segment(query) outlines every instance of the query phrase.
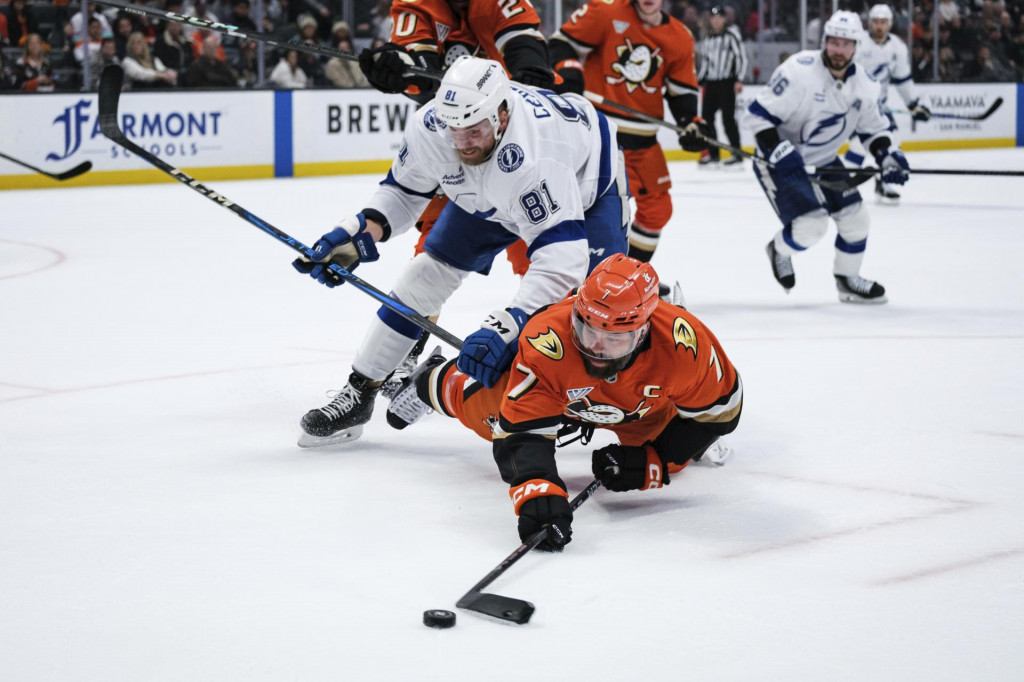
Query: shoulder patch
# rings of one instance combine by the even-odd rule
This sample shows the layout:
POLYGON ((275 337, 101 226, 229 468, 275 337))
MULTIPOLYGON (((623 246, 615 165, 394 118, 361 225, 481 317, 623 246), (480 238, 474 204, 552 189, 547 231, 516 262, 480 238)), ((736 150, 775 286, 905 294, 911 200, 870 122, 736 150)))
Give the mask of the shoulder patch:
POLYGON ((518 145, 514 143, 510 143, 503 146, 497 153, 497 163, 500 170, 507 173, 513 172, 521 166, 525 158, 525 154, 522 148, 518 145))
POLYGON ((433 132, 436 132, 438 128, 438 124, 435 115, 436 109, 432 107, 424 113, 423 122, 426 128, 433 132))
POLYGON ((546 331, 534 337, 527 337, 528 342, 539 352, 543 355, 553 360, 558 361, 564 357, 564 349, 561 340, 553 330, 549 327, 546 331))
POLYGON ((693 354, 695 360, 697 356, 697 340, 695 332, 689 322, 684 317, 676 317, 673 323, 673 337, 676 347, 682 346, 689 349, 693 354))
POLYGON ((813 57, 808 56, 806 57, 801 57, 796 60, 798 64, 807 65, 811 65, 815 61, 813 57))

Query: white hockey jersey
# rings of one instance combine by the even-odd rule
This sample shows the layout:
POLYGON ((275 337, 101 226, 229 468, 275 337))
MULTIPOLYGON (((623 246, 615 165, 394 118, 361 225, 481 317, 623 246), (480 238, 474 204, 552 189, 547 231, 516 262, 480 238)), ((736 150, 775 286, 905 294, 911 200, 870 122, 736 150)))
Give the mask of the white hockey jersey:
POLYGON ((904 102, 908 105, 918 98, 911 77, 911 69, 907 45, 898 37, 890 33, 882 44, 877 44, 869 35, 857 45, 854 61, 859 65, 875 80, 881 85, 881 101, 884 107, 887 100, 888 88, 890 83, 897 89, 904 102))
POLYGON ((845 80, 836 79, 825 66, 820 50, 807 50, 793 55, 776 69, 767 85, 749 106, 743 122, 754 134, 775 126, 780 136, 794 145, 807 164, 819 166, 835 159, 839 148, 855 133, 867 149, 875 138, 888 134, 889 120, 883 115, 879 101, 879 84, 870 78, 855 63, 849 67, 845 80))
POLYGON ((590 102, 576 95, 561 96, 513 84, 508 125, 491 156, 479 166, 462 165, 443 123, 435 118, 433 102, 420 107, 405 131, 404 143, 392 165, 387 178, 366 205, 383 213, 396 235, 410 228, 438 188, 463 210, 500 225, 530 245, 543 235, 542 245, 531 252, 531 265, 511 305, 530 312, 560 299, 583 281, 589 266, 588 241, 575 224, 582 226, 585 211, 614 184, 620 171, 614 124, 598 114, 590 102))

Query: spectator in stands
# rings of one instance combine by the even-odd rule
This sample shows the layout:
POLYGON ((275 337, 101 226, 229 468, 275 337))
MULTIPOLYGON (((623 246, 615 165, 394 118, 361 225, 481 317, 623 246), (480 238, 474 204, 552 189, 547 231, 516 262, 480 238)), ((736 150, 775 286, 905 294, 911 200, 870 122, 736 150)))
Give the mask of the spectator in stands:
POLYGON ((34 18, 27 9, 25 0, 11 0, 5 14, 6 16, 8 41, 11 46, 23 46, 28 35, 34 33, 38 33, 38 27, 34 18))
POLYGON ((350 28, 348 23, 344 21, 337 21, 332 25, 330 40, 324 44, 331 45, 337 45, 338 42, 342 40, 347 40, 351 41, 352 38, 350 28))
POLYGON ((89 19, 87 34, 84 38, 80 38, 76 43, 73 50, 74 58, 77 64, 81 65, 86 59, 93 59, 95 54, 99 52, 104 37, 112 37, 111 32, 104 33, 101 20, 98 16, 94 16, 89 19))
POLYGON ((9 44, 9 39, 7 27, 7 16, 5 12, 0 12, 0 46, 5 46, 9 44))
POLYGON ((193 53, 191 45, 185 38, 183 25, 177 22, 166 21, 163 28, 156 38, 153 45, 153 55, 162 61, 167 68, 176 71, 182 78, 193 59, 193 53))
MULTIPOLYGON (((76 42, 83 39, 88 30, 88 21, 79 9, 70 19, 74 38, 76 42)), ((100 39, 104 36, 112 36, 113 34, 110 24, 105 16, 97 12, 97 5, 93 3, 88 4, 88 19, 96 18, 100 23, 101 27, 101 34, 100 39)))
POLYGON ((122 63, 125 74, 125 78, 131 89, 144 89, 173 87, 177 82, 177 72, 168 68, 157 58, 152 57, 149 45, 144 36, 141 32, 134 32, 129 36, 126 56, 122 63))
MULTIPOLYGON (((257 28, 255 23, 250 16, 251 7, 250 0, 234 0, 232 7, 232 11, 229 17, 228 23, 248 31, 256 32, 257 28)), ((242 40, 232 36, 223 36, 223 44, 231 46, 237 45, 242 40)))
POLYGON ((214 34, 210 34, 204 39, 200 56, 188 68, 185 78, 185 86, 196 88, 232 88, 237 87, 238 77, 226 63, 223 57, 223 52, 214 34))
MULTIPOLYGON (((301 51, 298 55, 298 66, 306 73, 308 85, 329 85, 328 81, 324 74, 324 67, 321 58, 317 55, 301 51)), ((309 14, 299 15, 297 22, 299 32, 294 41, 317 47, 316 33, 317 21, 309 14)))
POLYGON ((103 69, 108 65, 117 64, 122 64, 116 53, 115 39, 107 37, 102 39, 100 51, 93 56, 93 60, 90 64, 90 82, 89 89, 93 91, 97 90, 103 69))
POLYGON ((130 18, 126 15, 121 15, 114 21, 114 32, 115 52, 117 57, 122 60, 126 57, 128 40, 135 29, 130 18))
POLYGON ((367 21, 361 24, 357 25, 357 33, 362 36, 369 37, 373 39, 379 38, 386 41, 390 39, 392 24, 390 17, 391 0, 378 0, 371 11, 367 21))
POLYGON ((32 33, 25 36, 23 53, 14 66, 15 84, 18 89, 27 92, 53 92, 55 88, 55 83, 46 48, 40 34, 32 33))
POLYGON ((0 92, 13 90, 17 88, 16 83, 16 77, 12 69, 8 67, 3 51, 0 49, 0 92))
MULTIPOLYGON (((369 84, 356 61, 335 57, 328 61, 325 69, 326 77, 330 83, 339 88, 370 88, 369 84)), ((343 39, 336 44, 336 49, 347 52, 354 52, 351 40, 343 39)))
POLYGON ((298 52, 294 50, 288 50, 274 68, 269 77, 269 82, 277 89, 301 89, 309 87, 309 80, 305 73, 299 66, 298 52))
POLYGON ((924 43, 918 41, 913 44, 910 57, 912 80, 917 83, 933 81, 933 55, 931 50, 926 47, 924 43))
POLYGON ((234 66, 234 70, 238 78, 238 83, 239 87, 249 88, 256 87, 258 80, 258 47, 256 42, 252 40, 242 40, 239 46, 239 52, 237 60, 234 66))
POLYGON ((991 48, 986 44, 982 44, 977 48, 974 59, 966 63, 961 74, 962 80, 966 82, 998 82, 1012 80, 1013 76, 1008 68, 992 57, 991 48))
POLYGON ((959 6, 955 0, 939 0, 938 6, 937 10, 939 14, 940 21, 948 24, 955 29, 959 29, 961 16, 959 6))

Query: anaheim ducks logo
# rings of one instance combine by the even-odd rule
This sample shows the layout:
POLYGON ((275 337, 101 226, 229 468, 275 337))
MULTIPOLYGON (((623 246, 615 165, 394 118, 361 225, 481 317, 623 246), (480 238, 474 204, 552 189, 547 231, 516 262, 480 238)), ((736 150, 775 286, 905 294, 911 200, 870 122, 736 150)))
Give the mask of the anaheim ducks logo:
POLYGON ((697 337, 691 325, 682 317, 677 317, 673 324, 673 338, 677 347, 682 346, 689 349, 693 353, 695 360, 697 356, 697 337))
POLYGON ((610 68, 618 77, 606 76, 607 83, 615 85, 625 83, 628 94, 634 92, 637 88, 641 88, 648 93, 660 92, 660 87, 650 86, 645 82, 655 75, 665 60, 660 56, 661 48, 652 49, 646 44, 634 45, 627 37, 624 44, 616 47, 618 59, 610 68))
POLYGON ((613 425, 631 422, 643 418, 652 406, 645 406, 645 400, 641 400, 633 410, 628 413, 618 406, 602 403, 593 403, 585 396, 580 399, 570 402, 565 409, 566 414, 585 422, 600 425, 613 425))
POLYGON ((535 349, 543 355, 555 361, 561 360, 564 356, 564 349, 562 343, 556 333, 549 327, 547 331, 535 337, 528 337, 527 340, 535 349))

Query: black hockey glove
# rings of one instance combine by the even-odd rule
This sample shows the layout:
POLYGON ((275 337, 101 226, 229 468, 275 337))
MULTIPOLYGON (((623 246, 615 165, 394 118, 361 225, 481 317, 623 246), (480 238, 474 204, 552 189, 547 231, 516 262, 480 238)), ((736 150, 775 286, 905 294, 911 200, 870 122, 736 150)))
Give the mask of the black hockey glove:
POLYGON ((527 66, 512 75, 511 79, 515 81, 531 87, 546 89, 551 89, 554 85, 554 76, 552 71, 538 66, 527 66))
POLYGON ((929 108, 925 105, 921 103, 919 98, 909 103, 908 108, 914 120, 924 122, 929 120, 932 114, 929 108))
POLYGON ((609 491, 620 492, 635 490, 647 490, 661 487, 669 483, 669 476, 662 460, 652 446, 624 446, 617 444, 612 444, 594 451, 592 458, 592 470, 594 474, 609 491))
POLYGON ((517 506, 519 535, 522 543, 547 526, 547 536, 536 548, 546 551, 561 551, 571 540, 573 515, 565 491, 552 482, 541 479, 533 479, 510 489, 510 495, 517 506))
POLYGON ((679 144, 683 150, 691 152, 699 152, 707 149, 709 145, 706 139, 715 139, 715 132, 705 120, 699 117, 695 117, 682 127, 685 129, 679 135, 679 144))
POLYGON ((404 92, 409 85, 413 84, 413 80, 405 75, 409 68, 416 65, 413 59, 403 47, 394 43, 387 43, 377 48, 363 50, 359 56, 360 69, 373 87, 384 93, 395 94, 404 92))

